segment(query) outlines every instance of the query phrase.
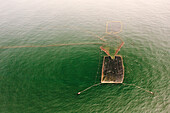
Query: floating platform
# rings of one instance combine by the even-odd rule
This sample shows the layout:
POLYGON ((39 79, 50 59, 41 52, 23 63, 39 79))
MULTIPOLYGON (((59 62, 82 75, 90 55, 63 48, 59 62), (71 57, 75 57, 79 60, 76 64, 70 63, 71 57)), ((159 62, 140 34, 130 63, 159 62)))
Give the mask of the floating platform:
POLYGON ((122 83, 124 78, 124 71, 123 60, 121 56, 120 55, 116 55, 115 58, 116 59, 113 59, 109 56, 105 56, 103 60, 102 73, 101 79, 101 83, 122 83))

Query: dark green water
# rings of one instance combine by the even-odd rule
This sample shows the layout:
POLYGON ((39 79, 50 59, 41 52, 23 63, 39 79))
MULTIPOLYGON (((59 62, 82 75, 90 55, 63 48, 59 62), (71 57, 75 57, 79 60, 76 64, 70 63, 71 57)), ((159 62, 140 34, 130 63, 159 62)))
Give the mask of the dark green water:
POLYGON ((72 0, 68 1, 42 0, 35 1, 31 0, 24 0, 20 1, 16 0, 7 0, 0 3, 0 47, 9 46, 51 45, 56 44, 102 42, 95 37, 85 32, 81 29, 85 29, 99 35, 103 35, 105 31, 105 23, 109 20, 117 20, 123 22, 123 31, 119 34, 126 43, 118 54, 123 56, 125 71, 124 83, 135 84, 155 93, 154 96, 141 90, 131 86, 127 86, 111 84, 104 84, 91 89, 77 96, 76 93, 96 83, 100 82, 102 60, 105 53, 100 52, 99 45, 80 45, 56 47, 32 48, 22 48, 0 49, 0 113, 24 113, 61 112, 69 113, 82 112, 86 113, 93 112, 102 112, 106 113, 121 112, 147 112, 158 113, 162 112, 167 113, 170 108, 170 84, 169 80, 170 68, 169 70, 170 62, 170 14, 169 1, 153 0, 150 1, 146 0, 142 1, 130 0, 125 1, 121 0, 117 1, 108 0, 98 1, 80 1, 72 0), (97 73, 97 80, 95 80, 97 73))

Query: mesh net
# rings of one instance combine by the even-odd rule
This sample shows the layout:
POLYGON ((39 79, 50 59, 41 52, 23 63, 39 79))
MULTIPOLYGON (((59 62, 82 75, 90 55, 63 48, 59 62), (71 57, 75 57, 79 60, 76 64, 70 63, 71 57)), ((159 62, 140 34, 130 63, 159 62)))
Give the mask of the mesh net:
POLYGON ((115 35, 116 34, 121 32, 122 28, 122 26, 121 22, 117 21, 110 21, 106 23, 106 34, 103 38, 106 42, 106 44, 102 46, 101 45, 101 50, 102 50, 109 56, 105 56, 103 60, 102 72, 101 83, 122 83, 124 78, 124 71, 123 60, 121 56, 117 54, 122 46, 123 46, 124 42, 123 41, 119 36, 115 35))
POLYGON ((106 24, 106 33, 109 34, 117 34, 121 32, 122 30, 122 23, 119 21, 108 21, 106 24))
POLYGON ((122 28, 122 23, 119 21, 108 21, 106 24, 106 33, 103 37, 102 39, 105 40, 106 44, 104 44, 104 45, 100 47, 102 51, 103 50, 109 57, 110 55, 113 60, 115 58, 115 56, 123 45, 124 44, 123 40, 118 36, 114 34, 116 34, 120 32, 121 32, 122 28))
POLYGON ((104 40, 106 40, 106 44, 104 44, 101 48, 109 57, 110 55, 113 60, 116 54, 117 54, 120 49, 120 46, 124 43, 120 38, 120 37, 112 35, 108 35, 104 37, 104 40))

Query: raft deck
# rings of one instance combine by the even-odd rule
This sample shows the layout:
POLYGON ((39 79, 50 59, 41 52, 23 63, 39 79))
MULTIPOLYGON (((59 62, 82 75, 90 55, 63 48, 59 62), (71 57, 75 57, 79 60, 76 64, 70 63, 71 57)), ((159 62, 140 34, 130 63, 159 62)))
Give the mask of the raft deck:
POLYGON ((115 58, 116 59, 111 59, 111 57, 109 56, 105 56, 103 60, 102 73, 101 79, 101 83, 122 83, 124 78, 124 71, 123 60, 121 56, 120 55, 116 55, 115 58))

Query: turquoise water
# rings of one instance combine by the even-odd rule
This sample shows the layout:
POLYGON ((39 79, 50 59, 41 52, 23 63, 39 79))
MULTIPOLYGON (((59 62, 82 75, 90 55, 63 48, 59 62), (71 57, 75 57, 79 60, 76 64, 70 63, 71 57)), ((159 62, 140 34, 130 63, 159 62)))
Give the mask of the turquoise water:
POLYGON ((163 112, 167 113, 170 108, 170 84, 169 80, 170 68, 170 26, 169 22, 170 18, 170 11, 169 7, 170 3, 168 0, 163 1, 159 0, 143 1, 130 0, 124 1, 123 0, 117 1, 108 0, 100 1, 79 1, 74 0, 66 1, 67 0, 59 1, 52 0, 50 1, 42 0, 36 1, 30 0, 16 1, 7 0, 0 3, 0 47, 15 46, 36 46, 75 43, 87 43, 91 42, 100 43, 102 42, 92 34, 85 32, 87 30, 101 36, 105 33, 105 22, 109 20, 123 21, 123 30, 119 35, 124 40, 125 44, 118 54, 123 56, 125 71, 124 83, 135 84, 150 91, 154 92, 154 96, 150 94, 132 86, 125 86, 121 84, 104 84, 93 88, 77 96, 77 92, 83 90, 93 84, 100 82, 101 69, 103 57, 107 54, 100 51, 100 45, 78 45, 54 47, 37 47, 0 49, 0 112, 5 113, 18 113, 57 112, 82 112, 86 113, 91 112, 107 112, 111 113, 116 112, 163 112))

